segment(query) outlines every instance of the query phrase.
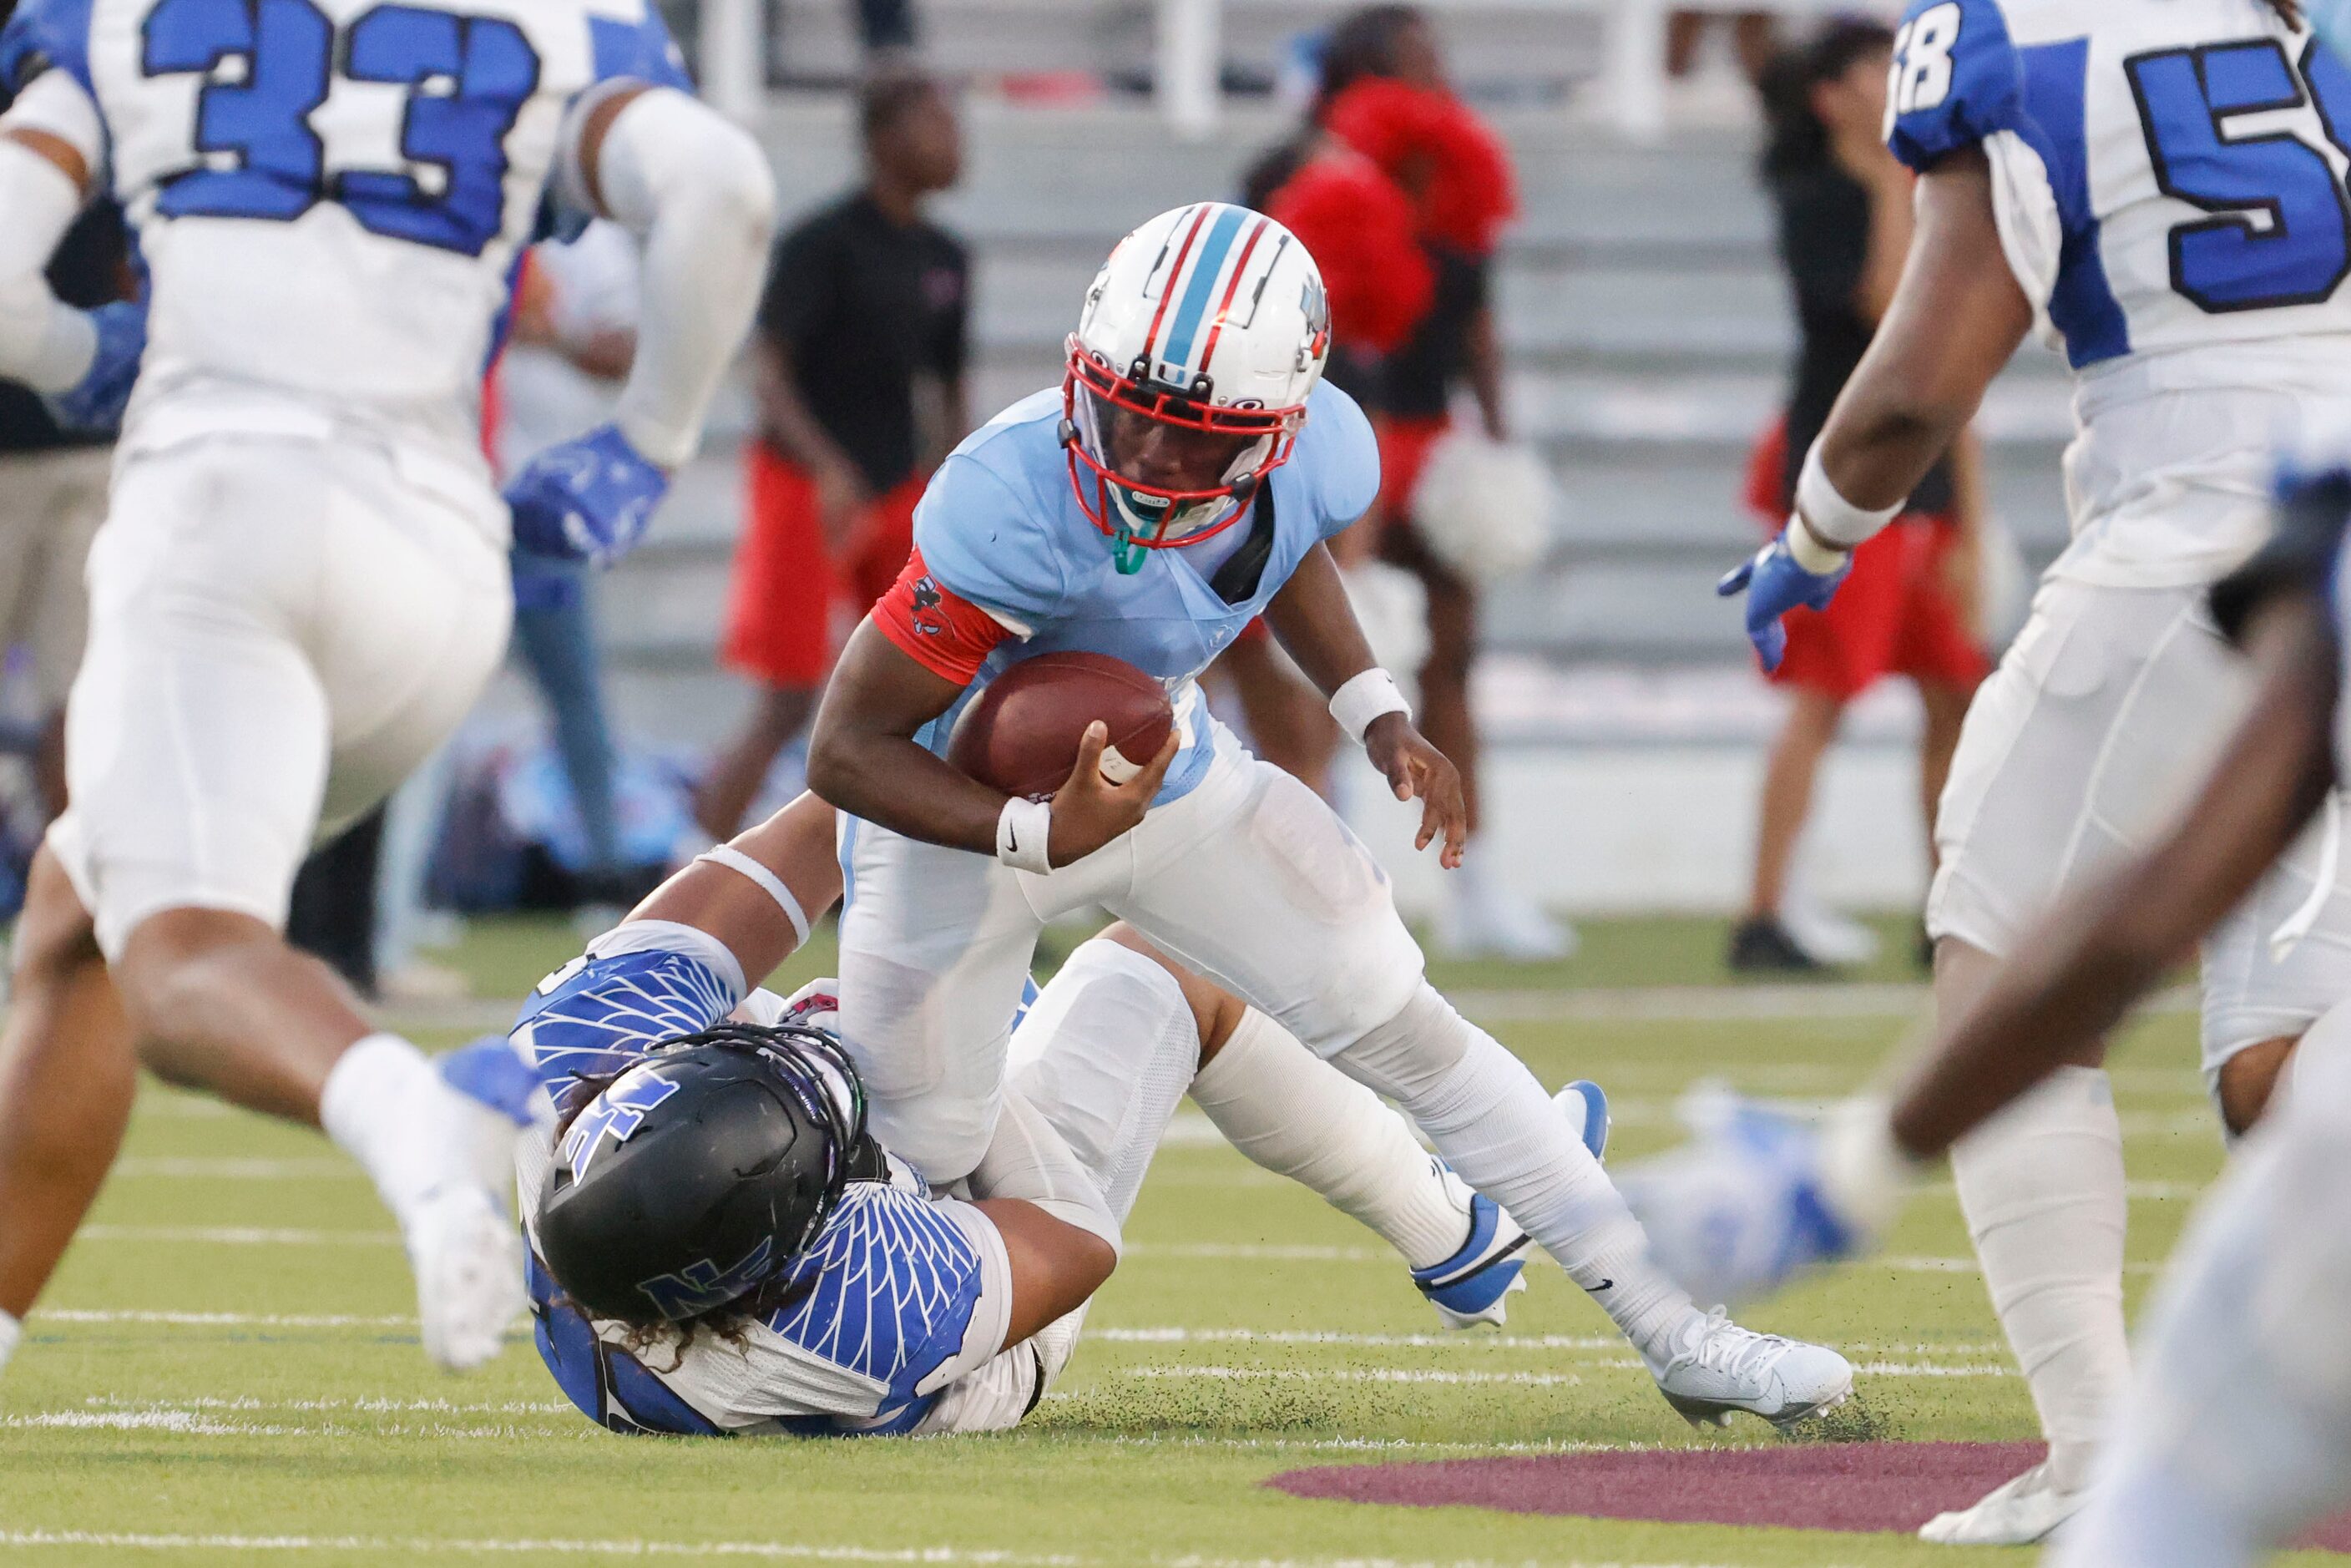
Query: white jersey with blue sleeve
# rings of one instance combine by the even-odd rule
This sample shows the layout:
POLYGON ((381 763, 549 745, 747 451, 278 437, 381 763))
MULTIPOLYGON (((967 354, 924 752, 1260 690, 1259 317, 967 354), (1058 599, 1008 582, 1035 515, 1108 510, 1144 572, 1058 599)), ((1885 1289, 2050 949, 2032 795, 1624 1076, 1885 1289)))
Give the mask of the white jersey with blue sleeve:
POLYGON ((323 411, 432 437, 455 452, 477 442, 479 388, 522 249, 540 228, 567 141, 566 122, 598 83, 623 78, 688 87, 680 59, 651 0, 472 0, 456 9, 428 0, 25 0, 0 36, 0 76, 17 88, 54 74, 88 99, 99 145, 81 148, 127 211, 151 287, 150 338, 125 440, 133 446, 210 429, 308 434, 323 411))
MULTIPOLYGON (((886 1179, 851 1182, 832 1217, 794 1270, 785 1303, 731 1341, 699 1335, 680 1353, 631 1354, 624 1325, 590 1319, 565 1300, 531 1247, 529 1288, 539 1352, 564 1391, 587 1416, 613 1429, 692 1435, 879 1435, 914 1430, 950 1383, 987 1364, 1001 1347, 1009 1314, 1008 1266, 1000 1234, 974 1205, 932 1195, 917 1176, 893 1157, 886 1179)), ((621 1072, 662 1040, 706 1029, 742 1008, 773 1017, 772 998, 749 998, 731 953, 704 932, 665 922, 635 921, 601 937, 583 956, 549 977, 525 1006, 510 1038, 563 1105, 572 1086, 621 1072)), ((549 1138, 527 1139, 517 1159, 519 1198, 528 1230, 556 1153, 549 1138)))
POLYGON ((965 702, 1010 664, 1047 652, 1084 651, 1113 655, 1164 683, 1174 704, 1183 745, 1156 800, 1163 804, 1189 792, 1207 772, 1219 728, 1211 723, 1196 678, 1264 609, 1313 546, 1341 531, 1370 509, 1379 488, 1378 452, 1367 417, 1345 392, 1322 383, 1310 394, 1306 419, 1289 462, 1272 471, 1240 521, 1193 545, 1148 550, 1139 571, 1118 571, 1110 539, 1080 507, 1063 441, 1063 394, 1043 391, 1011 405, 959 445, 933 478, 914 515, 914 560, 874 612, 877 628, 920 664, 969 687, 957 704, 916 736, 919 743, 941 752, 965 702))
POLYGON ((2269 455, 2309 413, 2351 403, 2351 73, 2306 31, 2287 25, 2263 0, 2177 0, 2121 5, 2092 0, 1914 0, 1898 34, 1888 97, 1888 144, 1906 163, 1924 171, 1957 149, 1980 145, 1989 160, 2002 249, 2045 332, 2076 371, 2079 436, 2067 459, 2076 541, 2057 571, 2116 587, 2169 587, 2212 580, 2245 556, 2262 537, 2269 455))

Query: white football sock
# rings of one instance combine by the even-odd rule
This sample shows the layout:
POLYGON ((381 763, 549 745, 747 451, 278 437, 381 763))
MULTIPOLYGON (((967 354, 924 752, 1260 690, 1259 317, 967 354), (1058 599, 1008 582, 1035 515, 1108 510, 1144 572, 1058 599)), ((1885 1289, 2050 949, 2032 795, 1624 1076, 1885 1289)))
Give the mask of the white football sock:
POLYGON ((2122 1306, 2122 1272, 2127 1213, 2120 1130, 2107 1075, 2100 1069, 2070 1066, 1953 1147, 1953 1176, 1992 1302, 2031 1388, 2049 1447, 2050 1474, 2057 1490, 2077 1490, 2087 1481, 2095 1450, 2129 1381, 2130 1364, 2122 1306))
MULTIPOLYGON (((2343 1301, 2351 1293, 2351 1057, 2324 1050, 2296 1065, 2296 1093, 2264 1115, 2185 1234, 2146 1317, 2143 1369, 2115 1424, 2115 1449, 2104 1461, 2088 1505, 2062 1537, 2055 1561, 2074 1568, 2228 1568, 2253 1563, 2339 1507, 2351 1488, 2351 1342, 2337 1330, 2343 1301)), ((2312 1037, 2332 1044, 2351 1017, 2351 1003, 2323 1019, 2312 1037)))
POLYGON ((468 1175, 455 1119, 465 1109, 464 1098, 447 1087, 424 1054, 410 1042, 390 1032, 378 1032, 353 1043, 331 1068, 320 1097, 320 1123, 327 1134, 367 1171, 383 1202, 404 1225, 418 1203, 454 1175, 468 1175))
POLYGON ((1467 1218, 1439 1167, 1414 1137, 1409 1124, 1366 1088, 1320 1059, 1269 1016, 1252 1008, 1229 1039, 1192 1081, 1190 1096, 1228 1141, 1257 1166, 1301 1184, 1391 1243, 1412 1269, 1428 1268, 1453 1256, 1466 1241, 1467 1218))
POLYGON ((0 1312, 0 1368, 4 1368, 22 1337, 23 1326, 21 1321, 10 1313, 0 1312))
POLYGON ((1531 1071, 1490 1037, 1461 1017, 1426 984, 1395 1019, 1338 1054, 1336 1066, 1398 1101, 1462 1179, 1495 1200, 1604 1309, 1643 1354, 1663 1361, 1698 1314, 1687 1296, 1651 1262, 1644 1233, 1621 1197, 1531 1071))

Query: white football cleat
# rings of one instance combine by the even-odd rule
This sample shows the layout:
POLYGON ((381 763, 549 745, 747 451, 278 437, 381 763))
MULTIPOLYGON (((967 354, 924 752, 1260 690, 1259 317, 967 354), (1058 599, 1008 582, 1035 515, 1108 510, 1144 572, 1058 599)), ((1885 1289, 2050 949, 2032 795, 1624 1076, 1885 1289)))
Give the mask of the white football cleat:
POLYGON ((516 1224, 486 1189, 474 1181, 455 1178, 427 1195, 403 1221, 403 1238, 416 1281, 423 1346, 434 1363, 451 1372, 469 1372, 492 1359, 502 1349, 506 1331, 527 1306, 521 1240, 516 1224))
POLYGON ((1824 1347, 1746 1330, 1734 1323, 1719 1306, 1687 1330, 1674 1354, 1663 1363, 1643 1356, 1667 1401, 1694 1427, 1706 1423, 1727 1427, 1729 1414, 1740 1410, 1761 1416, 1782 1430, 1843 1403, 1853 1392, 1854 1370, 1842 1355, 1824 1347))
POLYGON ((2045 1541, 2086 1503, 2088 1490, 2063 1492, 2053 1489, 2045 1460, 1997 1488, 1970 1508, 1938 1514, 1919 1529, 1919 1537, 1928 1542, 1958 1545, 2027 1545, 2045 1541))

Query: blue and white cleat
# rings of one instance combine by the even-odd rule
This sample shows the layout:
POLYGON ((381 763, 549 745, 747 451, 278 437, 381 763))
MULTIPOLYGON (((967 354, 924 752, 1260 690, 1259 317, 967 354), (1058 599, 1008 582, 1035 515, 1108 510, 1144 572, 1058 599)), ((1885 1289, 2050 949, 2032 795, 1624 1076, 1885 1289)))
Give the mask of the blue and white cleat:
POLYGON ((1604 1161, 1612 1124, 1605 1094, 1596 1083, 1579 1079, 1563 1087, 1553 1098, 1553 1102, 1576 1129, 1581 1139, 1596 1159, 1604 1161))
POLYGON ((1682 1110, 1696 1136, 1681 1147, 1619 1173, 1616 1184, 1648 1236, 1652 1256, 1673 1279, 1699 1301, 1744 1301, 1771 1291, 1810 1268, 1846 1258, 1865 1247, 1877 1225, 1831 1200, 1824 1176, 1823 1140, 1816 1128, 1722 1091, 1693 1094, 1682 1110))
POLYGON ((1437 1264, 1412 1271, 1413 1281, 1448 1329, 1466 1330, 1487 1322, 1499 1327, 1506 1322, 1506 1296, 1525 1288, 1523 1274, 1530 1239, 1494 1202, 1467 1186, 1451 1170, 1439 1166, 1442 1176, 1462 1205, 1469 1225, 1468 1237, 1458 1252, 1437 1264))

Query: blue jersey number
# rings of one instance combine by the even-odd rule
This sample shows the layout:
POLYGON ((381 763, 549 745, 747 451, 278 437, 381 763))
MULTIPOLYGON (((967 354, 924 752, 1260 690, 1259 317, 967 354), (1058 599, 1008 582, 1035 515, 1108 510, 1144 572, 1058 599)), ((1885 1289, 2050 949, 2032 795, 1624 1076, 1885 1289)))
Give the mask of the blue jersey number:
POLYGON ((2232 117, 2315 103, 2330 141, 2345 147, 2337 115, 2351 115, 2351 82, 2331 55, 2313 45, 2297 69, 2274 40, 2263 40, 2138 55, 2126 61, 2158 185, 2167 193, 2219 215, 2179 225, 2168 237, 2173 289, 2210 314, 2324 302, 2351 271, 2351 202, 2324 152, 2286 131, 2229 138, 2222 123, 2232 117))
POLYGON ((504 225, 505 137, 538 84, 539 62, 526 36, 511 22, 399 5, 378 5, 355 19, 339 44, 331 22, 308 0, 160 0, 146 23, 141 68, 148 76, 202 73, 193 141, 197 163, 166 182, 157 203, 163 215, 291 220, 322 199, 339 202, 366 228, 380 235, 478 256, 504 225), (406 88, 399 145, 408 167, 401 172, 351 171, 330 176, 310 116, 326 101, 338 65, 345 79, 406 88))

